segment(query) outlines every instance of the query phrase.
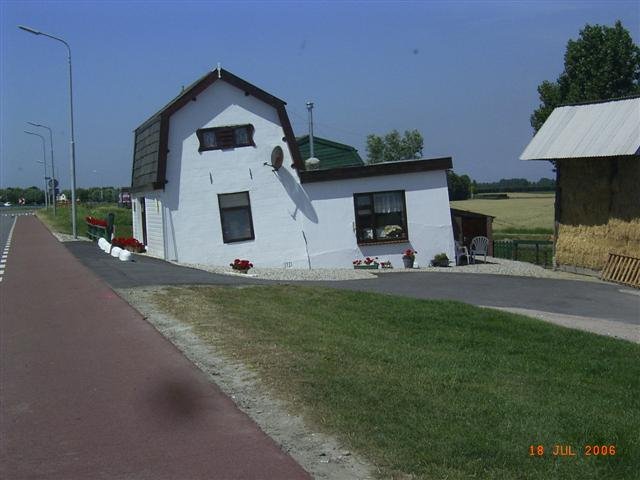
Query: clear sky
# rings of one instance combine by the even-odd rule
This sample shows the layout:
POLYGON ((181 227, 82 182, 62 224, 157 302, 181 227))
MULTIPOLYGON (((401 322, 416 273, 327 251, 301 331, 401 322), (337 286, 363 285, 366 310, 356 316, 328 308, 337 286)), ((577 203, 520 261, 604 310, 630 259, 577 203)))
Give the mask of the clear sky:
POLYGON ((134 129, 180 91, 220 62, 224 68, 286 101, 296 136, 307 133, 305 101, 314 100, 315 134, 355 146, 365 157, 365 138, 368 133, 383 134, 391 130, 419 129, 425 140, 424 157, 453 156, 454 170, 483 182, 512 177, 536 178, 553 175, 548 162, 523 162, 517 159, 533 134, 528 118, 539 103, 536 88, 544 79, 555 80, 562 70, 565 45, 586 23, 611 25, 619 18, 637 43, 640 36, 640 2, 635 1, 343 2, 87 1, 0 1, 1 89, 0 187, 42 185, 42 149, 40 139, 23 133, 29 121, 49 125, 54 131, 54 156, 63 188, 69 186, 70 140, 66 51, 61 43, 17 29, 19 23, 63 38, 72 46, 78 186, 130 184, 134 129))

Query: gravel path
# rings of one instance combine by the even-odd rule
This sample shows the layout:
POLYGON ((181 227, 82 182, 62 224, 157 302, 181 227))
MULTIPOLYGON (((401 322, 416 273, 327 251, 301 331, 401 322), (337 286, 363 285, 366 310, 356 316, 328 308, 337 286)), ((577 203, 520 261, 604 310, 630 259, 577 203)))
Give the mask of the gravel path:
POLYGON ((233 272, 230 267, 211 266, 199 264, 177 264, 220 274, 247 276, 255 278, 282 281, 338 281, 376 278, 378 274, 391 275, 395 273, 424 272, 470 273, 561 279, 589 281, 599 281, 597 278, 546 269, 530 263, 491 257, 487 257, 487 263, 448 267, 425 267, 410 269, 399 268, 395 269, 379 269, 374 271, 368 270, 357 270, 348 268, 303 270, 299 269, 265 268, 258 267, 251 269, 249 274, 245 275, 233 272))

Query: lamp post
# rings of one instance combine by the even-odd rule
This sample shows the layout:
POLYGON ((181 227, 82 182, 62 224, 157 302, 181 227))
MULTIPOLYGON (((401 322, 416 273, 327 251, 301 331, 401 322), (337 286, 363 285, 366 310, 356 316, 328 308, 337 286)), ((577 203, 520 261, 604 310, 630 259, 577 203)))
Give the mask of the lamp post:
POLYGON ((49 196, 47 193, 47 183, 51 177, 47 177, 47 166, 46 162, 41 162, 40 160, 36 160, 36 164, 37 163, 44 165, 44 208, 48 209, 49 207, 49 202, 48 198, 49 196))
POLYGON ((41 161, 36 161, 36 163, 41 164, 43 164, 44 168, 44 188, 45 208, 48 209, 48 197, 47 186, 47 182, 49 178, 47 175, 47 167, 45 162, 41 161))
POLYGON ((73 93, 72 70, 71 50, 69 44, 64 40, 55 36, 24 26, 17 26, 21 29, 35 35, 42 35, 62 43, 66 46, 68 53, 69 75, 70 122, 71 130, 71 140, 70 144, 71 148, 71 179, 72 213, 72 228, 73 236, 76 240, 77 238, 76 205, 76 186, 75 163, 75 146, 74 127, 73 104, 73 93))
POLYGON ((54 163, 53 144, 53 139, 52 132, 51 128, 45 125, 35 123, 31 122, 26 122, 33 126, 47 129, 49 131, 50 141, 50 152, 51 164, 52 176, 51 174, 52 180, 52 195, 53 213, 55 217, 57 213, 56 208, 56 180, 54 163))
POLYGON ((45 196, 45 208, 48 208, 48 195, 47 182, 46 178, 47 178, 46 155, 45 140, 43 136, 37 133, 31 132, 25 130, 24 133, 40 137, 42 141, 43 153, 43 159, 45 174, 45 188, 44 192, 45 196))

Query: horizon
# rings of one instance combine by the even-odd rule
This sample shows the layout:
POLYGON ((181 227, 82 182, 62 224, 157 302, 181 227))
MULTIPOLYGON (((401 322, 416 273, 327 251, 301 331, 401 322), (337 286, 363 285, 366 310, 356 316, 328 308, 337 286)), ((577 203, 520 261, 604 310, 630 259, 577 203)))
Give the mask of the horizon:
POLYGON ((26 129, 46 136, 46 155, 49 160, 48 131, 27 125, 29 121, 50 126, 54 131, 54 156, 62 190, 69 188, 69 145, 68 74, 65 48, 54 41, 19 30, 21 24, 62 38, 71 44, 73 63, 77 188, 130 185, 134 129, 206 72, 220 66, 284 101, 296 136, 307 135, 306 101, 314 101, 314 134, 352 146, 366 159, 366 135, 418 129, 424 137, 424 157, 453 157, 453 171, 484 184, 510 178, 554 178, 551 163, 517 160, 534 134, 528 118, 539 103, 536 87, 544 80, 555 81, 562 70, 565 47, 587 23, 612 25, 619 18, 637 45, 640 32, 640 6, 633 1, 598 2, 474 2, 385 3, 249 2, 205 4, 197 2, 112 2, 96 3, 3 1, 0 5, 1 75, 0 188, 38 186, 42 181, 42 146, 39 140, 23 133, 26 129))

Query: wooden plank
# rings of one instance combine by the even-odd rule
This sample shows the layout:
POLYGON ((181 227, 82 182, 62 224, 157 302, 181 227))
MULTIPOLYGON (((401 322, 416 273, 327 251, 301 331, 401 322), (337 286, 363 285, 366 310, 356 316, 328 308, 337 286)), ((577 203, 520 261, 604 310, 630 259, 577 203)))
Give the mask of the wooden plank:
POLYGON ((621 268, 622 264, 622 257, 616 255, 615 260, 614 268, 610 276, 611 279, 613 280, 617 279, 617 277, 621 268))
POLYGON ((632 258, 629 267, 627 274, 624 279, 625 283, 631 284, 636 272, 637 272, 640 266, 640 259, 636 259, 632 258))
POLYGON ((627 272, 629 269, 629 259, 626 257, 622 257, 622 259, 620 262, 620 270, 618 270, 618 274, 615 279, 621 283, 624 283, 624 278, 627 274, 627 272))
POLYGON ((632 258, 627 258, 625 261, 625 268, 622 273, 620 279, 621 283, 628 283, 629 277, 630 277, 632 272, 633 272, 633 266, 634 262, 632 258))
POLYGON ((634 278, 632 281, 632 285, 640 288, 640 266, 636 271, 636 273, 634 278))
POLYGON ((633 258, 632 257, 628 257, 627 261, 625 263, 625 269, 622 274, 621 279, 622 283, 629 283, 629 279, 633 270, 634 263, 635 263, 633 258))
POLYGON ((611 273, 614 255, 610 252, 609 255, 601 276, 604 280, 604 278, 608 278, 610 274, 611 273))

